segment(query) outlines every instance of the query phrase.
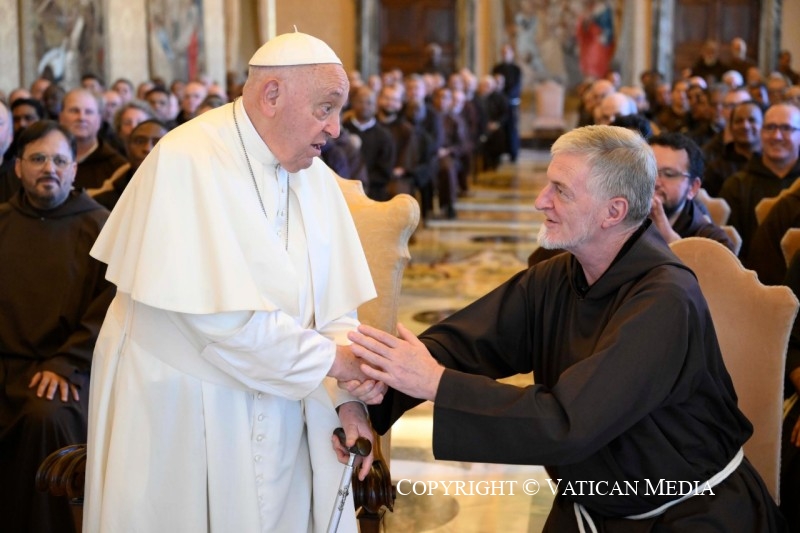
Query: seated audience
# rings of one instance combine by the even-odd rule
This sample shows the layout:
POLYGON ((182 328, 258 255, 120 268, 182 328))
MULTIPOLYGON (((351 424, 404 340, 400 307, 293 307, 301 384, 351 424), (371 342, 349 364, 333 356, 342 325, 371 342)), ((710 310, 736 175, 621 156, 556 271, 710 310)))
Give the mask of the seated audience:
POLYGON ((76 170, 76 145, 70 133, 53 121, 39 121, 29 126, 20 135, 15 169, 23 187, 8 203, 0 205, 0 270, 0 300, 2 304, 0 327, 0 497, 0 509, 4 531, 73 532, 73 525, 68 499, 37 491, 34 486, 37 468, 50 453, 67 445, 86 442, 90 367, 97 334, 114 293, 114 286, 105 279, 106 266, 89 256, 89 252, 109 213, 83 192, 71 189, 76 170))
POLYGON ((418 157, 416 152, 415 131, 413 127, 405 118, 402 113, 402 85, 384 83, 378 94, 376 120, 390 132, 396 152, 394 165, 388 187, 389 197, 402 193, 413 194, 414 184, 413 168, 418 157))
POLYGON ((351 108, 352 112, 343 124, 344 128, 361 139, 360 151, 367 171, 369 186, 366 194, 374 200, 380 201, 389 200, 389 193, 388 186, 392 176, 392 170, 395 164, 396 148, 391 133, 376 120, 376 95, 368 85, 357 88, 351 100, 351 108))
POLYGON ((800 147, 800 109, 790 104, 778 104, 770 107, 766 112, 761 132, 762 153, 753 155, 743 169, 727 179, 721 189, 720 196, 726 200, 731 208, 729 224, 734 226, 742 238, 742 247, 739 254, 744 264, 748 264, 750 243, 757 226, 755 207, 764 198, 778 195, 782 190, 791 186, 800 174, 800 163, 797 158, 800 147))

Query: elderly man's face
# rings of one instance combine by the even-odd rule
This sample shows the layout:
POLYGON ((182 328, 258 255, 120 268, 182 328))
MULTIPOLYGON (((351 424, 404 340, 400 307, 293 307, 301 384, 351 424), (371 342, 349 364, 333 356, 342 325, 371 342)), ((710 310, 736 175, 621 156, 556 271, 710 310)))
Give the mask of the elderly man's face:
POLYGON ((67 138, 59 131, 52 131, 43 137, 27 144, 21 157, 16 160, 15 170, 28 199, 34 207, 41 209, 52 209, 62 204, 71 190, 77 168, 67 138))
POLYGON ((538 236, 539 245, 548 249, 561 248, 575 253, 594 236, 600 226, 602 203, 588 188, 588 180, 590 173, 590 168, 582 155, 565 153, 554 156, 547 170, 548 185, 541 191, 534 204, 537 210, 542 211, 546 218, 540 229, 538 236))
POLYGON ((278 98, 274 121, 278 131, 282 132, 278 139, 269 146, 284 168, 291 173, 310 167, 314 158, 319 156, 322 148, 329 138, 337 138, 340 131, 340 112, 347 99, 349 85, 345 70, 338 64, 325 64, 299 68, 281 88, 281 94, 278 98))
POLYGON ((92 139, 96 139, 97 134, 101 125, 101 118, 96 97, 85 91, 76 91, 68 94, 64 101, 63 108, 59 118, 60 123, 65 126, 76 139, 80 141, 87 141, 92 139))

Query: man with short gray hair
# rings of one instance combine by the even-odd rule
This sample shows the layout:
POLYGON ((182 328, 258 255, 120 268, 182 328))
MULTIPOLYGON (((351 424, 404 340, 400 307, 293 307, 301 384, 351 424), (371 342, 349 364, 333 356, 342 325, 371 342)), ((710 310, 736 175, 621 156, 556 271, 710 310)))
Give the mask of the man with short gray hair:
POLYGON ((423 400, 434 401, 433 452, 437 459, 544 465, 558 490, 544 532, 602 531, 606 532, 695 531, 698 524, 715 531, 781 531, 784 522, 757 472, 743 456, 742 447, 752 433, 752 426, 736 405, 736 395, 722 359, 711 316, 694 274, 673 255, 648 217, 657 171, 655 155, 638 133, 619 127, 592 126, 571 131, 554 142, 546 184, 534 204, 545 216, 539 239, 541 246, 566 248, 567 252, 520 273, 479 300, 417 336, 399 325, 400 338, 363 325, 349 335, 366 374, 391 386, 382 404, 369 408, 375 428, 384 433, 403 412, 423 400), (667 493, 646 488, 662 479, 703 489, 667 493), (532 372, 536 382, 523 387, 500 383, 496 379, 532 372))

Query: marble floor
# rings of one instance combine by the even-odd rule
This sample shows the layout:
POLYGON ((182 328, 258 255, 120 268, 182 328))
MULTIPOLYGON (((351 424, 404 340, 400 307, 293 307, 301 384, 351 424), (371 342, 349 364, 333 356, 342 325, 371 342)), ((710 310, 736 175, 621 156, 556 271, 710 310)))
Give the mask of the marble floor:
MULTIPOLYGON (((533 207, 534 199, 545 182, 544 176, 549 157, 546 151, 524 150, 516 164, 504 163, 496 172, 480 174, 474 181, 469 195, 459 201, 456 220, 432 220, 418 229, 410 246, 411 261, 405 273, 398 320, 418 334, 432 323, 478 298, 527 265, 527 257, 536 246, 536 236, 543 217, 533 207)), ((545 480, 546 475, 542 467, 435 461, 431 452, 432 404, 426 402, 408 413, 393 427, 391 439, 391 474, 398 491, 394 513, 387 513, 385 524, 387 532, 531 533, 540 532, 553 498, 545 480), (524 492, 537 486, 529 480, 535 480, 540 489, 534 496, 524 492), (463 482, 460 490, 454 482, 463 482), (433 481, 440 485, 431 489, 433 481)), ((523 386, 532 383, 532 375, 509 378, 511 383, 523 386)))

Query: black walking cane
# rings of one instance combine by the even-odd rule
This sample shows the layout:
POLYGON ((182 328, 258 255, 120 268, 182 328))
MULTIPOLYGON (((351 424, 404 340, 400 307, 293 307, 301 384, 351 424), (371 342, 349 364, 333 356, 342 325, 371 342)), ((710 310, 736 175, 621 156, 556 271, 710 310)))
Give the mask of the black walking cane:
MULTIPOLYGON (((350 453, 349 459, 343 473, 334 507, 332 513, 327 531, 327 533, 336 533, 349 491, 352 475, 354 463, 356 456, 366 456, 370 454, 372 446, 371 442, 363 437, 359 437, 356 441, 355 445, 347 449, 350 453)), ((340 427, 335 429, 333 433, 339 440, 342 446, 346 446, 346 438, 344 430, 340 427)))

